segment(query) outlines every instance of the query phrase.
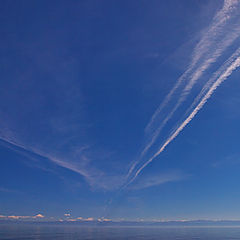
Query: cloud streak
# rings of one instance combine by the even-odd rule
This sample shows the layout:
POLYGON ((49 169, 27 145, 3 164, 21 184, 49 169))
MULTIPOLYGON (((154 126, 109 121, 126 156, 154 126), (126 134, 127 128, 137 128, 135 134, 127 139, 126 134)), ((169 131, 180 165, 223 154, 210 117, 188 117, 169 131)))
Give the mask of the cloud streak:
POLYGON ((194 117, 207 101, 216 89, 238 66, 239 49, 218 69, 208 81, 201 78, 206 72, 224 53, 227 48, 231 46, 236 39, 240 37, 240 28, 238 21, 240 16, 239 7, 240 0, 225 0, 223 6, 215 15, 209 27, 202 32, 200 40, 194 48, 191 60, 191 64, 177 81, 175 85, 155 112, 149 122, 145 129, 145 133, 149 135, 150 133, 150 138, 141 153, 139 159, 132 164, 127 175, 127 185, 134 180, 145 167, 163 151, 166 147, 183 129, 194 117), (160 133, 182 104, 187 98, 194 86, 198 81, 200 78, 204 84, 205 83, 202 89, 185 113, 185 120, 181 122, 164 142, 154 155, 139 166, 145 155, 151 148, 158 138, 160 133), (166 114, 162 113, 163 109, 169 105, 171 100, 173 104, 170 107, 166 114), (172 101, 174 94, 178 96, 176 103, 172 101), (158 124, 157 128, 153 128, 158 124))
POLYGON ((0 219, 9 220, 16 220, 31 219, 41 219, 45 217, 45 216, 41 214, 36 214, 38 215, 31 216, 27 216, 11 215, 7 216, 3 215, 0 215, 0 219))
POLYGON ((27 146, 25 144, 21 143, 15 138, 10 138, 6 137, 0 137, 1 143, 2 144, 18 153, 19 153, 35 161, 39 158, 41 159, 45 159, 61 167, 69 170, 83 176, 87 183, 94 189, 98 189, 113 190, 122 184, 123 176, 107 175, 102 171, 89 165, 90 161, 85 155, 80 154, 78 159, 75 161, 67 159, 63 156, 59 157, 53 154, 45 152, 35 147, 27 146))
MULTIPOLYGON (((205 104, 222 82, 226 80, 232 73, 232 72, 240 66, 240 47, 236 52, 230 59, 235 58, 233 61, 217 79, 212 85, 207 92, 202 98, 198 104, 189 115, 180 125, 169 137, 163 144, 155 154, 149 159, 138 169, 133 177, 129 182, 128 184, 135 180, 135 179, 145 167, 155 159, 160 153, 164 151, 167 146, 173 141, 186 126, 196 115, 205 104)), ((229 62, 226 63, 229 65, 229 62)))
POLYGON ((162 173, 155 175, 148 176, 139 180, 133 184, 130 188, 130 189, 137 190, 146 188, 156 186, 170 182, 174 182, 182 180, 186 178, 188 176, 186 175, 185 175, 179 171, 169 171, 171 172, 162 173))
POLYGON ((192 56, 191 63, 187 69, 183 74, 177 81, 175 85, 158 108, 153 115, 145 129, 146 134, 151 134, 151 139, 144 148, 140 156, 143 157, 156 141, 161 131, 167 123, 173 116, 176 111, 180 106, 184 102, 188 96, 191 90, 196 83, 203 75, 219 58, 224 52, 240 35, 240 27, 238 23, 238 18, 240 15, 238 10, 239 2, 238 0, 228 1, 228 0, 224 2, 222 9, 217 12, 208 28, 204 30, 201 39, 195 47, 192 56), (162 111, 168 104, 171 100, 174 94, 178 94, 179 98, 177 102, 167 116, 163 117, 162 111), (162 120, 159 126, 154 130, 154 126, 159 118, 162 120), (183 90, 177 93, 178 88, 183 88, 183 90))
MULTIPOLYGON (((179 134, 178 130, 180 127, 176 129, 176 136, 168 135, 166 141, 156 153, 147 157, 153 156, 141 166, 138 165, 147 159, 146 155, 158 138, 160 133, 175 113, 179 107, 186 99, 197 82, 218 59, 223 55, 225 50, 239 37, 240 29, 237 18, 240 14, 237 8, 240 0, 226 0, 221 8, 215 15, 209 27, 204 30, 200 36, 200 40, 194 49, 191 59, 191 63, 186 70, 178 80, 163 102, 155 112, 146 128, 146 132, 149 137, 147 144, 145 144, 141 154, 140 160, 133 162, 126 178, 124 180, 124 174, 117 169, 120 164, 120 160, 117 165, 116 170, 107 166, 106 162, 102 163, 98 158, 100 154, 88 155, 87 153, 91 134, 85 129, 89 122, 84 120, 84 110, 79 106, 83 102, 81 94, 78 75, 78 70, 75 78, 69 80, 66 76, 72 73, 72 67, 63 67, 72 65, 72 62, 59 61, 57 56, 53 57, 51 61, 44 57, 44 61, 39 59, 34 64, 43 72, 49 72, 49 76, 45 80, 39 79, 30 71, 30 76, 15 82, 16 76, 11 82, 7 81, 2 89, 8 89, 4 90, 1 99, 0 109, 1 117, 0 142, 17 152, 38 163, 37 159, 46 160, 56 165, 81 175, 86 181, 92 189, 116 190, 120 187, 126 179, 135 174, 134 178, 179 134), (165 115, 161 115, 162 111, 173 98, 176 93, 178 101, 173 103, 172 108, 165 115), (7 111, 4 102, 7 102, 8 106, 7 111), (56 67, 57 73, 53 71, 56 67), (162 120, 159 125, 159 118, 162 120), (49 79, 54 79, 54 81, 49 81, 49 79), (25 81, 25 85, 21 83, 25 81)), ((202 90, 188 110, 190 115, 196 106, 208 92, 216 80, 214 77, 202 90)), ((224 68, 216 76, 224 74, 226 69, 224 68)), ((122 161, 124 166, 126 166, 124 161, 122 161)), ((78 69, 78 63, 75 68, 78 69)), ((231 60, 230 64, 234 64, 231 60)), ((39 72, 36 70, 35 74, 39 72)))

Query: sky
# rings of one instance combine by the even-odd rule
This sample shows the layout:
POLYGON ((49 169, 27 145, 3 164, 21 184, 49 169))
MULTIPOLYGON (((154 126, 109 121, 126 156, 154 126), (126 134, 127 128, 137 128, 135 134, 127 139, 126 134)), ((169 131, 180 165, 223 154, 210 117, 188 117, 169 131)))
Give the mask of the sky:
POLYGON ((228 219, 239 219, 240 143, 239 81, 240 53, 240 0, 161 0, 127 0, 117 1, 105 0, 33 1, 29 0, 15 1, 2 0, 0 7, 0 62, 0 219, 63 220, 137 220, 228 219))

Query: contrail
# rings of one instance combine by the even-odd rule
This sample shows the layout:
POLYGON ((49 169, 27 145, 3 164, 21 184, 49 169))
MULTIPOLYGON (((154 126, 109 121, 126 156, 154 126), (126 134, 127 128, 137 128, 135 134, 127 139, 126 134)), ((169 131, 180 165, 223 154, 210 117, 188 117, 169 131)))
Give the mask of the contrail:
POLYGON ((194 73, 189 82, 184 89, 182 94, 183 98, 188 95, 190 91, 196 82, 202 75, 210 66, 210 65, 216 61, 218 57, 220 57, 224 50, 232 44, 240 35, 240 26, 236 26, 232 32, 232 33, 226 36, 223 41, 216 45, 218 46, 216 50, 212 53, 207 54, 212 56, 208 58, 204 61, 204 62, 194 73))
MULTIPOLYGON (((239 0, 225 0, 222 8, 214 17, 212 23, 204 33, 201 39, 194 49, 191 64, 188 68, 183 74, 177 81, 175 85, 155 112, 152 117, 145 129, 145 132, 149 132, 153 124, 157 117, 160 113, 165 107, 171 99, 173 95, 180 86, 187 81, 190 76, 190 81, 184 90, 183 95, 187 95, 196 81, 197 81, 210 65, 216 61, 216 60, 222 53, 239 35, 240 29, 237 23, 237 26, 233 32, 225 37, 219 45, 219 37, 223 36, 222 30, 226 25, 232 18, 231 13, 236 10, 236 6, 239 2, 239 0), (204 62, 201 64, 201 58, 205 58, 204 62), (204 57, 206 54, 211 57, 206 58, 204 57), (215 51, 208 51, 213 48, 215 51), (198 67, 197 66, 200 61, 200 66, 198 67)), ((182 102, 184 98, 182 95, 182 102)))
POLYGON ((204 86, 201 91, 198 95, 194 100, 194 101, 188 109, 187 108, 186 114, 188 114, 200 100, 203 96, 209 90, 211 86, 216 80, 225 70, 226 69, 237 59, 240 54, 240 46, 225 63, 220 67, 218 71, 216 71, 213 75, 207 82, 204 86))
POLYGON ((146 162, 139 168, 133 177, 126 185, 126 186, 130 184, 131 182, 135 180, 135 179, 145 167, 155 159, 160 153, 164 151, 168 144, 172 142, 179 134, 185 127, 195 116, 208 100, 220 84, 224 81, 231 75, 234 70, 240 66, 240 60, 239 51, 238 53, 238 57, 232 63, 221 75, 213 84, 211 87, 204 96, 199 103, 194 109, 191 113, 181 124, 165 142, 157 152, 146 162))
POLYGON ((133 163, 127 174, 127 179, 132 173, 137 165, 155 142, 162 130, 188 96, 191 90, 196 83, 208 69, 222 54, 240 35, 240 28, 237 18, 240 14, 233 11, 237 10, 237 6, 240 2, 239 0, 225 0, 222 9, 217 12, 214 17, 211 24, 204 32, 200 40, 193 50, 191 65, 188 68, 177 81, 175 85, 155 112, 145 129, 145 133, 152 132, 149 141, 140 154, 139 159, 133 163), (165 118, 161 117, 160 114, 172 98, 173 95, 180 87, 184 89, 179 94, 179 99, 165 118), (163 118, 159 126, 153 131, 153 125, 159 117, 163 118), (234 20, 234 24, 230 21, 234 20))
MULTIPOLYGON (((145 130, 148 131, 157 117, 170 100, 175 91, 179 88, 181 84, 186 82, 189 78, 189 81, 184 88, 181 93, 178 101, 170 112, 161 122, 160 126, 153 132, 150 140, 141 153, 140 158, 142 158, 145 154, 155 142, 163 128, 172 117, 181 104, 185 101, 191 90, 196 83, 208 68, 220 57, 227 47, 228 47, 239 37, 240 33, 240 28, 239 24, 235 24, 233 28, 229 28, 231 32, 227 34, 222 30, 226 25, 233 17, 229 15, 236 9, 236 5, 240 1, 225 1, 223 8, 215 15, 213 22, 206 33, 204 34, 202 38, 196 46, 194 50, 192 61, 191 65, 179 79, 173 88, 167 96, 163 102, 154 114, 151 119, 145 130), (223 35, 223 31, 225 33, 223 39, 224 40, 219 41, 219 38, 223 35), (209 52, 209 48, 213 48, 214 50, 209 52), (203 56, 204 53, 207 56, 203 56), (201 62, 201 58, 203 58, 201 62)), ((132 168, 131 168, 129 172, 132 172, 132 168)))
POLYGON ((227 36, 223 42, 224 43, 219 44, 219 48, 217 48, 210 58, 206 59, 202 65, 198 67, 198 68, 193 74, 190 78, 189 83, 187 84, 182 92, 178 101, 174 107, 161 123, 159 127, 155 130, 150 141, 144 149, 141 154, 141 157, 146 153, 156 140, 160 133, 163 128, 172 117, 181 104, 185 101, 188 95, 193 87, 197 81, 210 66, 210 65, 216 61, 216 60, 227 47, 235 40, 240 36, 240 27, 237 27, 233 33, 229 36, 227 36))

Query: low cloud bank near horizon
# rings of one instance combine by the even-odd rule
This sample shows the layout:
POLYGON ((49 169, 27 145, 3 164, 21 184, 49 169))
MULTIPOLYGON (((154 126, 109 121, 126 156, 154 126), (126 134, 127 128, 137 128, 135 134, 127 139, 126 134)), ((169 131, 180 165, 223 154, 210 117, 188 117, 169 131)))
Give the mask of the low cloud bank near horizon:
POLYGON ((12 215, 6 216, 8 215, 0 215, 0 219, 7 220, 25 220, 23 219, 27 220, 40 219, 45 218, 45 216, 41 214, 36 214, 38 215, 30 216, 26 216, 12 215))

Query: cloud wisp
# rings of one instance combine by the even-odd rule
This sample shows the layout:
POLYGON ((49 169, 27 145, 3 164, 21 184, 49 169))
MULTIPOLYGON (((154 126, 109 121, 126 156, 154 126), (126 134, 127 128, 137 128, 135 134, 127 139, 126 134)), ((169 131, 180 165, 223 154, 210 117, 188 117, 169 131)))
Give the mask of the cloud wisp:
POLYGON ((1 141, 0 144, 2 144, 18 153, 19 153, 32 160, 37 162, 37 159, 43 160, 44 159, 57 165, 63 168, 67 169, 80 175, 85 179, 92 189, 96 189, 113 190, 120 186, 122 182, 122 176, 107 175, 101 170, 89 165, 91 161, 81 154, 77 156, 79 158, 75 161, 69 160, 63 156, 54 155, 50 153, 45 152, 35 147, 25 145, 16 139, 14 138, 9 138, 8 139, 6 135, 5 138, 1 137, 0 138, 1 141))
POLYGON ((214 69, 213 64, 216 64, 218 59, 225 57, 225 50, 231 46, 240 35, 240 28, 238 22, 240 15, 239 9, 240 1, 236 0, 231 1, 224 1, 223 7, 217 12, 208 28, 202 33, 202 37, 195 47, 192 54, 191 63, 184 73, 177 81, 175 85, 166 97, 162 103, 153 115, 145 130, 146 133, 150 135, 149 141, 148 141, 140 155, 139 159, 132 164, 128 173, 126 186, 135 180, 135 179, 145 167, 163 151, 171 141, 177 137, 178 135, 195 116, 208 100, 219 85, 230 76, 233 71, 239 67, 239 63, 240 49, 236 50, 219 68, 217 71, 213 70, 214 74, 209 77, 209 73, 205 76, 208 70, 214 69), (190 107, 183 106, 188 110, 186 110, 182 121, 178 122, 171 132, 158 149, 151 157, 144 161, 144 157, 156 141, 158 138, 161 131, 166 125, 189 95, 192 94, 193 87, 200 79, 201 81, 202 88, 200 92, 191 102, 190 107), (161 111, 168 106, 167 114, 163 115, 161 111), (175 97, 174 101, 172 100, 173 96, 175 97), (170 102, 174 103, 171 106, 170 102))
POLYGON ((172 171, 174 170, 167 172, 154 175, 147 176, 135 182, 129 189, 137 190, 146 188, 156 186, 167 183, 172 182, 183 180, 188 176, 186 175, 179 171, 172 171))
MULTIPOLYGON (((124 171, 127 167, 126 160, 116 163, 111 159, 111 165, 98 153, 94 152, 87 146, 91 146, 95 135, 90 132, 101 132, 100 126, 97 131, 93 127, 89 132, 86 126, 91 125, 87 116, 93 116, 90 111, 85 113, 85 102, 79 79, 79 67, 78 56, 72 64, 72 60, 60 59, 53 51, 50 55, 46 49, 44 54, 37 51, 32 56, 33 65, 28 66, 22 70, 21 77, 17 72, 11 81, 6 80, 0 94, 0 112, 1 116, 0 143, 25 156, 41 166, 41 160, 48 162, 81 175, 89 185, 91 189, 116 190, 121 187, 125 180, 129 183, 133 181, 146 166, 163 151, 166 147, 183 129, 203 106, 216 89, 238 66, 236 62, 239 56, 238 52, 216 72, 214 64, 220 59, 225 58, 226 51, 240 35, 240 27, 238 19, 240 17, 239 0, 225 0, 222 8, 215 14, 210 25, 200 35, 200 40, 193 50, 190 64, 153 115, 146 127, 145 132, 148 139, 142 150, 139 159, 133 162, 126 178, 124 171), (185 109, 184 119, 175 127, 173 132, 166 136, 159 148, 155 149, 157 141, 162 130, 176 114, 178 110, 190 96, 200 79, 203 86, 201 91, 185 109), (215 74, 209 79, 209 71, 213 67, 215 74), (38 73, 45 73, 45 77, 38 73)), ((100 147, 105 148, 109 141, 105 135, 100 147)), ((95 96, 92 100, 86 102, 98 103, 99 96, 95 96)), ((102 134, 97 135, 96 139, 102 139, 102 134)), ((164 182, 153 178, 152 182, 164 182)), ((104 124, 108 124, 104 115, 104 124)), ((69 50, 74 49, 71 45, 69 50)), ((100 112, 97 117, 104 113, 100 112)), ((146 187, 151 185, 145 183, 146 187)))
POLYGON ((141 154, 142 158, 155 142, 161 131, 167 123, 173 116, 176 111, 188 96, 191 90, 196 83, 211 66, 221 57, 224 52, 240 35, 240 27, 238 23, 238 18, 240 17, 239 10, 239 1, 235 0, 233 1, 225 1, 222 9, 217 12, 208 28, 204 30, 198 43, 195 47, 191 59, 191 63, 187 69, 177 81, 175 85, 160 105, 151 118, 145 130, 146 134, 151 136, 149 141, 144 148, 141 154), (162 111, 168 104, 171 100, 174 94, 179 95, 178 101, 167 114, 164 118, 162 111), (157 123, 160 122, 160 125, 157 123))
POLYGON ((196 115, 199 111, 205 104, 212 95, 219 85, 224 81, 231 75, 233 71, 239 67, 240 67, 240 49, 236 52, 238 53, 237 57, 234 53, 235 59, 225 70, 217 79, 212 85, 204 96, 203 96, 198 104, 189 115, 177 128, 168 138, 162 145, 156 153, 149 159, 138 169, 133 177, 128 183, 129 185, 132 181, 136 180, 135 179, 145 167, 155 159, 160 153, 164 151, 168 144, 172 142, 186 126, 196 115))
POLYGON ((21 220, 28 219, 26 220, 35 219, 40 219, 45 218, 45 216, 41 214, 36 214, 38 215, 31 216, 27 216, 11 215, 8 216, 4 215, 0 215, 0 219, 9 220, 21 220))

